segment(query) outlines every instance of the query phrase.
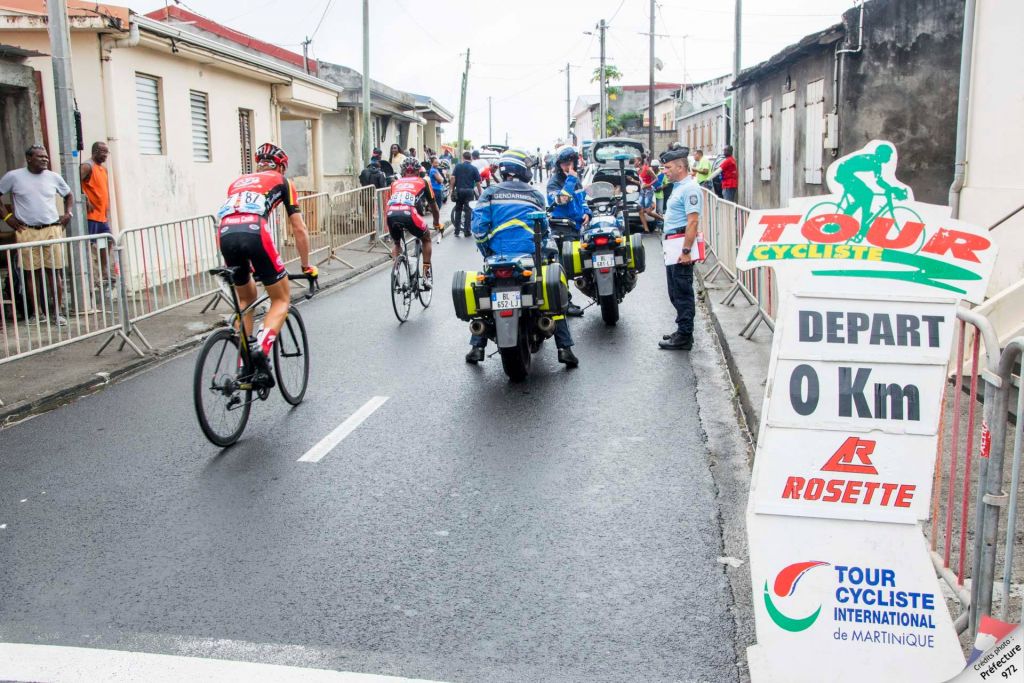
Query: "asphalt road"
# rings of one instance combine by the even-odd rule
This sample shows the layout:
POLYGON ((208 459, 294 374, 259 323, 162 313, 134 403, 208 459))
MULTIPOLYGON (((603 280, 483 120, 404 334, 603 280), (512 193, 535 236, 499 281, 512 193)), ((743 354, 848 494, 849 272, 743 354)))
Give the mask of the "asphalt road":
POLYGON ((690 354, 656 349, 673 318, 654 237, 647 244, 651 268, 624 302, 619 326, 606 329, 596 307, 571 322, 581 366, 571 371, 556 363, 554 343, 544 344, 526 384, 508 384, 496 355, 477 368, 464 364, 468 327, 455 318, 448 287, 452 270, 480 265, 472 240, 448 237, 435 251, 436 294, 430 310, 415 306, 410 321, 399 327, 390 308, 386 271, 302 305, 313 349, 311 386, 303 405, 291 410, 278 395, 256 405, 242 442, 221 453, 198 430, 191 403, 192 352, 0 434, 0 642, 53 644, 244 660, 451 681, 732 681, 738 678, 732 598, 724 567, 718 501, 700 411, 731 411, 727 395, 698 406, 699 389, 690 354), (296 462, 304 453, 374 396, 388 400, 318 463, 296 462))

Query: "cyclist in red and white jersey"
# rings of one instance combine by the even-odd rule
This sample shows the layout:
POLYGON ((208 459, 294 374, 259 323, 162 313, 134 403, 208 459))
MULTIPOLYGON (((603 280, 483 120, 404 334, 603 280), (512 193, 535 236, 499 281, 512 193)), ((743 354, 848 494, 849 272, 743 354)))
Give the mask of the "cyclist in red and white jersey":
POLYGON ((412 157, 406 157, 402 162, 400 171, 402 176, 391 185, 391 193, 387 208, 387 223, 393 243, 392 256, 397 259, 403 244, 403 233, 407 231, 421 241, 423 258, 423 287, 429 290, 430 284, 432 244, 429 229, 423 218, 424 211, 428 207, 431 212, 435 229, 441 229, 439 210, 430 183, 420 176, 422 169, 418 160, 412 157))
MULTIPOLYGON (((318 270, 309 264, 309 239, 293 183, 284 177, 289 158, 282 149, 270 143, 264 143, 255 153, 257 172, 241 176, 229 186, 227 199, 217 213, 219 221, 218 238, 219 248, 227 266, 237 268, 233 281, 241 307, 246 309, 257 297, 258 292, 251 275, 265 287, 271 303, 258 332, 252 354, 254 362, 268 384, 274 383, 269 368, 269 360, 274 342, 286 319, 290 303, 290 285, 282 259, 274 242, 268 219, 280 204, 284 205, 304 273, 317 278, 318 270)), ((254 314, 249 311, 243 322, 245 335, 251 335, 254 314)))

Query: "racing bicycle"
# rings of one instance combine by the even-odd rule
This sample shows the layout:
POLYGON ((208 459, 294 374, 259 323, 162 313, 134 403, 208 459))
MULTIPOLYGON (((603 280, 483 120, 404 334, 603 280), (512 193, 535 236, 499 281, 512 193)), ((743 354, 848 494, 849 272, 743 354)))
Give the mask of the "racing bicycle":
MULTIPOLYGON (((411 237, 403 242, 403 248, 394 261, 390 279, 391 296, 394 312, 400 323, 404 323, 409 317, 413 298, 418 298, 424 310, 431 304, 433 290, 433 270, 429 277, 423 277, 421 268, 422 252, 422 242, 417 238, 411 237)), ((445 226, 436 229, 439 236, 438 241, 443 237, 445 226)))
MULTIPOLYGON (((217 446, 226 447, 236 443, 244 431, 253 401, 267 399, 272 388, 259 376, 252 360, 252 340, 240 332, 243 317, 270 299, 265 292, 245 309, 241 309, 232 281, 236 268, 213 268, 209 273, 224 279, 233 311, 229 326, 215 331, 204 342, 196 362, 193 381, 193 398, 197 417, 204 435, 217 446)), ((293 406, 302 402, 308 384, 309 370, 308 338, 302 317, 294 303, 290 308, 284 324, 273 346, 273 373, 283 398, 293 406)), ((289 280, 305 280, 308 288, 304 298, 310 299, 318 288, 318 281, 313 275, 288 273, 289 280)))

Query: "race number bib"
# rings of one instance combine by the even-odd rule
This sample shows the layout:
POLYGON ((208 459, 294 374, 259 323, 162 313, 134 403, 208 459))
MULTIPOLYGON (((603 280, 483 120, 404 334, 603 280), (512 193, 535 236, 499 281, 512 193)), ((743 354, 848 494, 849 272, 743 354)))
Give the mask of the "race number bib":
POLYGON ((226 216, 234 214, 244 214, 265 215, 267 211, 267 200, 264 194, 257 192, 242 191, 229 196, 218 212, 218 218, 223 218, 226 216))
POLYGON ((401 191, 393 194, 389 200, 388 204, 391 205, 414 206, 416 202, 416 195, 411 192, 405 191, 401 191))

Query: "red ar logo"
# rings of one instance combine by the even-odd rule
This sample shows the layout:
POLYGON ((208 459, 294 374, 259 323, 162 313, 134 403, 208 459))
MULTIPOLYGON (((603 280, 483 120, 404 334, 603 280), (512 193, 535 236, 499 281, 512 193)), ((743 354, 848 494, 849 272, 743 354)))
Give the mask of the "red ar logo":
POLYGON ((872 440, 866 440, 850 436, 838 449, 821 469, 823 471, 877 475, 878 471, 872 464, 870 457, 875 448, 876 442, 872 440))

